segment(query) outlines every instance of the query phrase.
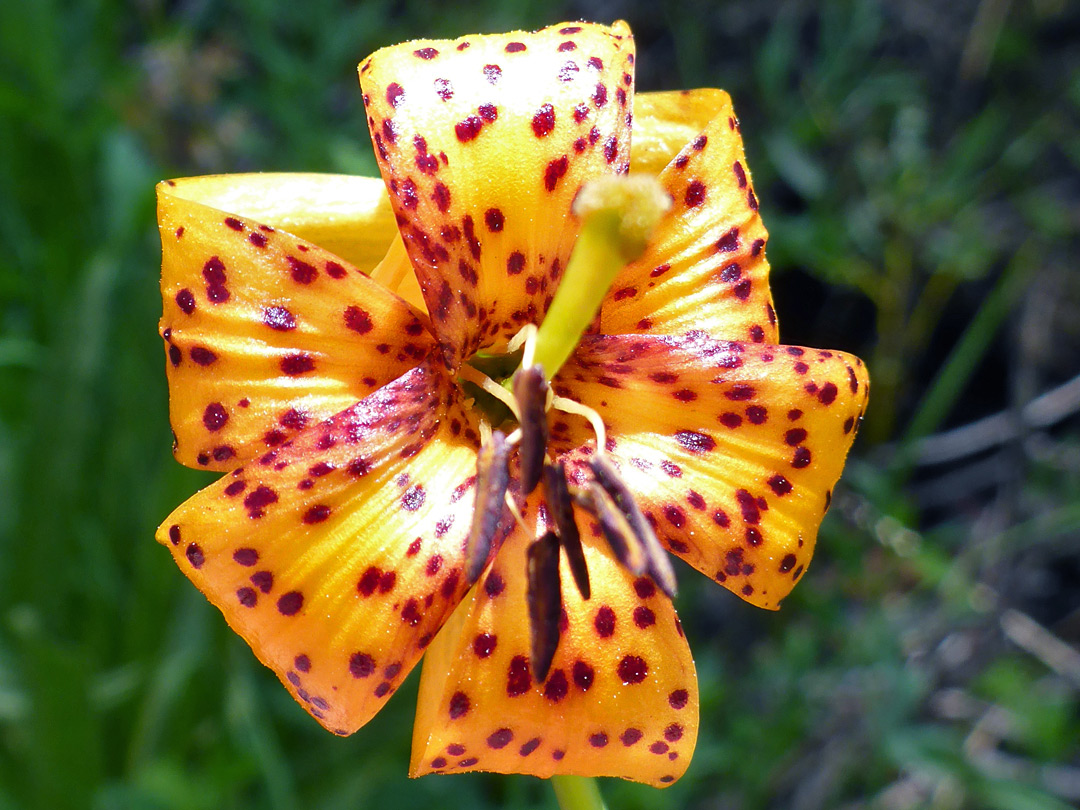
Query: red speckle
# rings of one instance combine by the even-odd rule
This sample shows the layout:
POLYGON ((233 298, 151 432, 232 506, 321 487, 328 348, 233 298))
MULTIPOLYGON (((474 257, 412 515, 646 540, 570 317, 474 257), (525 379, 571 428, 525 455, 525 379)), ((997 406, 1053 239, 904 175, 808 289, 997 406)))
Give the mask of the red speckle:
POLYGON ((500 574, 496 571, 490 572, 485 581, 485 591, 489 598, 494 598, 501 594, 505 587, 504 581, 500 574))
POLYGON ((436 204, 437 208, 445 214, 449 209, 451 199, 451 195, 449 189, 445 184, 439 182, 435 184, 432 195, 432 199, 436 204))
POLYGON ((601 83, 598 83, 595 89, 592 97, 594 103, 597 108, 603 107, 607 101, 607 87, 601 83))
POLYGON ((830 382, 823 385, 818 394, 819 401, 824 405, 829 405, 835 400, 838 393, 837 386, 830 382))
POLYGON ((524 43, 515 41, 508 43, 505 47, 505 51, 508 53, 512 53, 521 52, 526 50, 526 46, 524 43))
POLYGON ((592 747, 601 748, 606 746, 609 741, 607 734, 602 732, 598 732, 589 736, 589 742, 592 747))
POLYGON ((507 259, 507 275, 517 275, 524 269, 526 258, 523 253, 515 250, 507 259))
POLYGON ((229 497, 234 497, 238 495, 246 489, 246 482, 241 480, 234 481, 228 485, 224 491, 224 494, 229 497))
POLYGON ((176 305, 186 314, 191 314, 195 309, 196 304, 194 296, 192 292, 186 288, 178 291, 175 297, 176 305))
POLYGON ((212 351, 200 346, 192 348, 190 352, 191 359, 197 364, 204 367, 213 364, 217 359, 217 355, 212 351))
POLYGON ((483 72, 487 81, 493 85, 498 81, 502 73, 501 69, 498 65, 490 64, 483 67, 483 72))
POLYGON ((811 454, 809 449, 805 447, 797 447, 793 456, 792 466, 798 469, 806 468, 811 462, 811 454))
POLYGON ((497 644, 497 637, 491 634, 483 633, 476 636, 473 642, 473 650, 475 655, 479 658, 483 659, 489 657, 495 649, 497 644))
POLYGON ((767 482, 776 495, 781 496, 788 494, 792 491, 792 484, 783 476, 779 474, 775 474, 767 482))
POLYGON ((524 694, 530 690, 531 682, 528 660, 525 656, 518 655, 513 657, 508 667, 507 686, 506 690, 508 697, 516 697, 524 694))
POLYGON ((451 697, 449 703, 449 717, 452 719, 457 719, 465 715, 469 712, 471 705, 470 701, 467 695, 461 691, 457 691, 451 697))
POLYGON ((282 595, 277 602, 277 610, 283 615, 288 616, 292 616, 299 612, 303 605, 303 595, 297 591, 291 591, 282 595))
POLYGON ((673 709, 678 710, 685 708, 689 700, 688 690, 680 689, 674 691, 669 694, 668 699, 669 704, 673 709))
POLYGON ((290 267, 290 272, 293 279, 298 283, 307 285, 311 283, 316 279, 318 274, 316 269, 310 264, 292 256, 287 256, 286 259, 290 267))
POLYGON ((787 554, 782 560, 779 567, 779 572, 786 573, 790 571, 795 567, 797 560, 794 554, 787 554))
POLYGON ((555 113, 552 104, 544 104, 534 115, 532 121, 532 128, 536 137, 543 138, 547 136, 554 130, 555 124, 555 113))
POLYGON ((272 306, 264 309, 263 314, 263 321, 265 325, 277 331, 290 331, 296 328, 297 324, 295 317, 289 310, 284 307, 278 306, 272 306))
POLYGON ((593 682, 595 674, 593 667, 581 660, 576 660, 572 669, 572 678, 576 686, 583 691, 588 691, 593 682))
POLYGON ((205 557, 202 548, 193 542, 186 547, 185 554, 190 564, 197 569, 201 568, 205 561, 205 557))
POLYGON ((501 232, 504 226, 504 216, 500 209, 496 208, 490 208, 485 213, 485 223, 490 232, 501 232))
POLYGON ((594 620, 594 626, 598 635, 602 638, 609 638, 615 633, 616 615, 614 611, 611 607, 605 605, 598 610, 594 620))
POLYGON ((649 627, 655 624, 655 615, 653 611, 647 607, 643 606, 638 606, 633 613, 633 618, 637 627, 644 629, 649 627))
POLYGON ((233 552, 233 560, 240 565, 247 567, 253 566, 258 563, 259 556, 256 549, 245 547, 237 549, 233 552))
POLYGON ((501 749, 507 745, 513 738, 513 733, 511 729, 507 728, 501 728, 489 735, 486 741, 489 747, 496 750, 501 749))
POLYGON ((224 224, 230 228, 236 231, 242 231, 244 227, 241 221, 233 217, 228 217, 224 219, 224 224))
MULTIPOLYGON (((492 103, 483 103, 478 108, 478 112, 482 120, 487 123, 491 123, 497 120, 498 116, 498 107, 492 103)), ((446 162, 444 158, 444 163, 446 162)))
POLYGON ((740 162, 736 161, 733 165, 733 171, 736 176, 740 188, 745 188, 747 184, 747 180, 745 171, 740 162))
POLYGON ((361 679, 367 678, 374 673, 376 666, 373 657, 366 653, 356 652, 351 655, 349 662, 349 669, 350 673, 354 678, 361 679))
POLYGON ((744 383, 739 383, 732 386, 729 390, 725 392, 725 397, 734 401, 743 401, 751 399, 755 396, 756 392, 752 386, 744 383))
POLYGON ((483 122, 478 116, 469 116, 455 125, 455 135, 460 142, 465 143, 473 140, 478 136, 483 126, 483 122))
POLYGON ((321 504, 311 506, 304 515, 302 519, 304 523, 310 525, 323 522, 329 517, 331 510, 329 506, 321 504))
POLYGON ((304 353, 295 353, 286 356, 281 359, 279 365, 282 372, 287 375, 292 376, 296 376, 314 371, 315 366, 313 358, 309 355, 304 353))
POLYGON ((688 185, 684 199, 686 207, 693 208, 703 204, 706 194, 706 186, 699 180, 694 180, 688 185))
POLYGON ((643 736, 643 732, 635 728, 627 728, 620 736, 620 740, 626 748, 632 746, 641 740, 643 736))
POLYGON ((648 669, 647 662, 639 656, 633 655, 627 655, 622 658, 617 667, 617 672, 624 685, 636 684, 642 682, 646 677, 648 673, 648 669))
POLYGON ((228 421, 229 417, 223 406, 219 403, 211 403, 205 408, 202 419, 204 425, 208 431, 215 432, 223 428, 228 421))
POLYGON ((684 448, 693 452, 709 452, 716 448, 715 441, 708 435, 693 431, 682 430, 675 433, 676 441, 684 448))
POLYGON ((386 95, 386 100, 392 107, 397 108, 402 102, 405 96, 405 92, 402 86, 396 82, 392 82, 387 86, 386 95))
POLYGON ((550 192, 554 190, 559 181, 566 173, 569 166, 568 156, 563 154, 560 158, 550 161, 546 168, 544 180, 545 188, 550 192))
POLYGON ((413 55, 423 60, 430 60, 438 56, 438 50, 432 47, 425 47, 414 51, 413 55))

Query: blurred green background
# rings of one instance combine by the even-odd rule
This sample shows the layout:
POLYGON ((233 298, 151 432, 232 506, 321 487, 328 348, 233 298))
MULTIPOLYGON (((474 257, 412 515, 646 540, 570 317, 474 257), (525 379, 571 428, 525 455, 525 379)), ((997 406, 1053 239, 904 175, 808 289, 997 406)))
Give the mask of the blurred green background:
POLYGON ((409 38, 535 27, 565 19, 629 20, 637 35, 640 89, 722 86, 734 95, 766 224, 784 341, 858 352, 875 379, 870 411, 806 579, 777 615, 757 611, 684 569, 678 603, 700 669, 703 733, 688 775, 666 792, 609 780, 602 785, 611 808, 831 808, 1056 810, 1080 804, 1080 273, 1080 9, 1064 0, 838 0, 826 3, 599 0, 594 3, 480 0, 458 7, 407 0, 232 0, 10 0, 0 3, 0 810, 11 808, 555 808, 548 786, 533 778, 474 775, 405 779, 416 677, 370 725, 346 741, 331 737, 306 716, 181 575, 152 537, 157 521, 208 479, 171 461, 161 341, 152 185, 169 176, 257 169, 375 173, 355 79, 355 63, 376 47, 409 38))

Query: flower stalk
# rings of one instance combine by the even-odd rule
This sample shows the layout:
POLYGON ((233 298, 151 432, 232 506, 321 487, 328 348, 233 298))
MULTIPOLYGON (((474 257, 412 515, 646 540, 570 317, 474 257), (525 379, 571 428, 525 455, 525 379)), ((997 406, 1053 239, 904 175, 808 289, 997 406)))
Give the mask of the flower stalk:
POLYGON ((556 775, 551 777, 551 782, 561 810, 607 810, 595 779, 591 777, 583 777, 568 775, 556 775))

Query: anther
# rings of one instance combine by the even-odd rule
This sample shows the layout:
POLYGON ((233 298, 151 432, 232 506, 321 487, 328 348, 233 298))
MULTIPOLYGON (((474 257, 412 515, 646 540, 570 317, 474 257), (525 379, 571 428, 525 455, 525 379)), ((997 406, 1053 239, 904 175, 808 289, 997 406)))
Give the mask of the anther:
POLYGON ((601 530, 618 562, 632 574, 639 576, 646 572, 648 560, 638 534, 625 515, 612 498, 595 480, 582 492, 578 502, 598 520, 601 530))
POLYGON ((513 381, 513 392, 517 401, 521 433, 519 453, 521 468, 521 487, 524 495, 530 494, 539 482, 542 474, 548 435, 546 408, 548 385, 541 366, 522 367, 515 375, 513 381))
POLYGON ((595 454, 589 461, 589 465, 596 478, 596 482, 611 498, 630 525, 640 544, 647 561, 645 567, 651 577, 664 593, 673 598, 676 593, 677 585, 673 568, 666 552, 661 545, 651 526, 640 510, 630 491, 608 457, 603 454, 595 454))
POLYGON ((561 545, 565 551, 568 563, 579 592, 584 600, 589 600, 591 593, 589 576, 580 538, 580 534, 574 516, 572 502, 565 476, 565 465, 560 461, 553 465, 545 465, 544 470, 545 493, 550 515, 554 522, 561 545))
POLYGON ((508 459, 511 448, 501 431, 495 431, 480 449, 477 462, 476 502, 472 523, 465 550, 465 575, 469 584, 474 583, 487 565, 493 540, 497 532, 502 518, 509 481, 508 459))
POLYGON ((549 532, 529 546, 527 557, 527 600, 529 609, 531 633, 531 668, 537 681, 543 682, 546 678, 559 642, 560 633, 559 628, 562 606, 559 566, 559 542, 554 532, 549 532))

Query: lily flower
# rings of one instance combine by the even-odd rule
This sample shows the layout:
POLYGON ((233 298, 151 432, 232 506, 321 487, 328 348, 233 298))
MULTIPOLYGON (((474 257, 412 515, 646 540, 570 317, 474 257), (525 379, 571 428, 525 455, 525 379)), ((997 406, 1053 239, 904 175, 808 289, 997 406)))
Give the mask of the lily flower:
POLYGON ((350 735, 374 716, 424 655, 410 774, 484 771, 617 776, 664 787, 689 765, 699 725, 695 667, 670 597, 675 585, 662 547, 752 604, 774 610, 807 569, 820 523, 866 404, 869 383, 862 361, 842 353, 779 345, 758 206, 729 97, 718 90, 634 95, 634 49, 629 27, 574 23, 523 33, 411 42, 380 50, 361 63, 359 81, 383 180, 313 175, 238 175, 166 181, 159 186, 164 337, 176 458, 185 465, 225 473, 167 517, 157 535, 183 570, 310 714, 334 734, 350 735), (598 218, 574 205, 584 185, 629 172, 653 177, 670 207, 626 262, 598 218), (591 295, 601 304, 583 330, 546 317, 591 295), (611 285, 580 281, 567 267, 606 263, 618 271, 611 285))

